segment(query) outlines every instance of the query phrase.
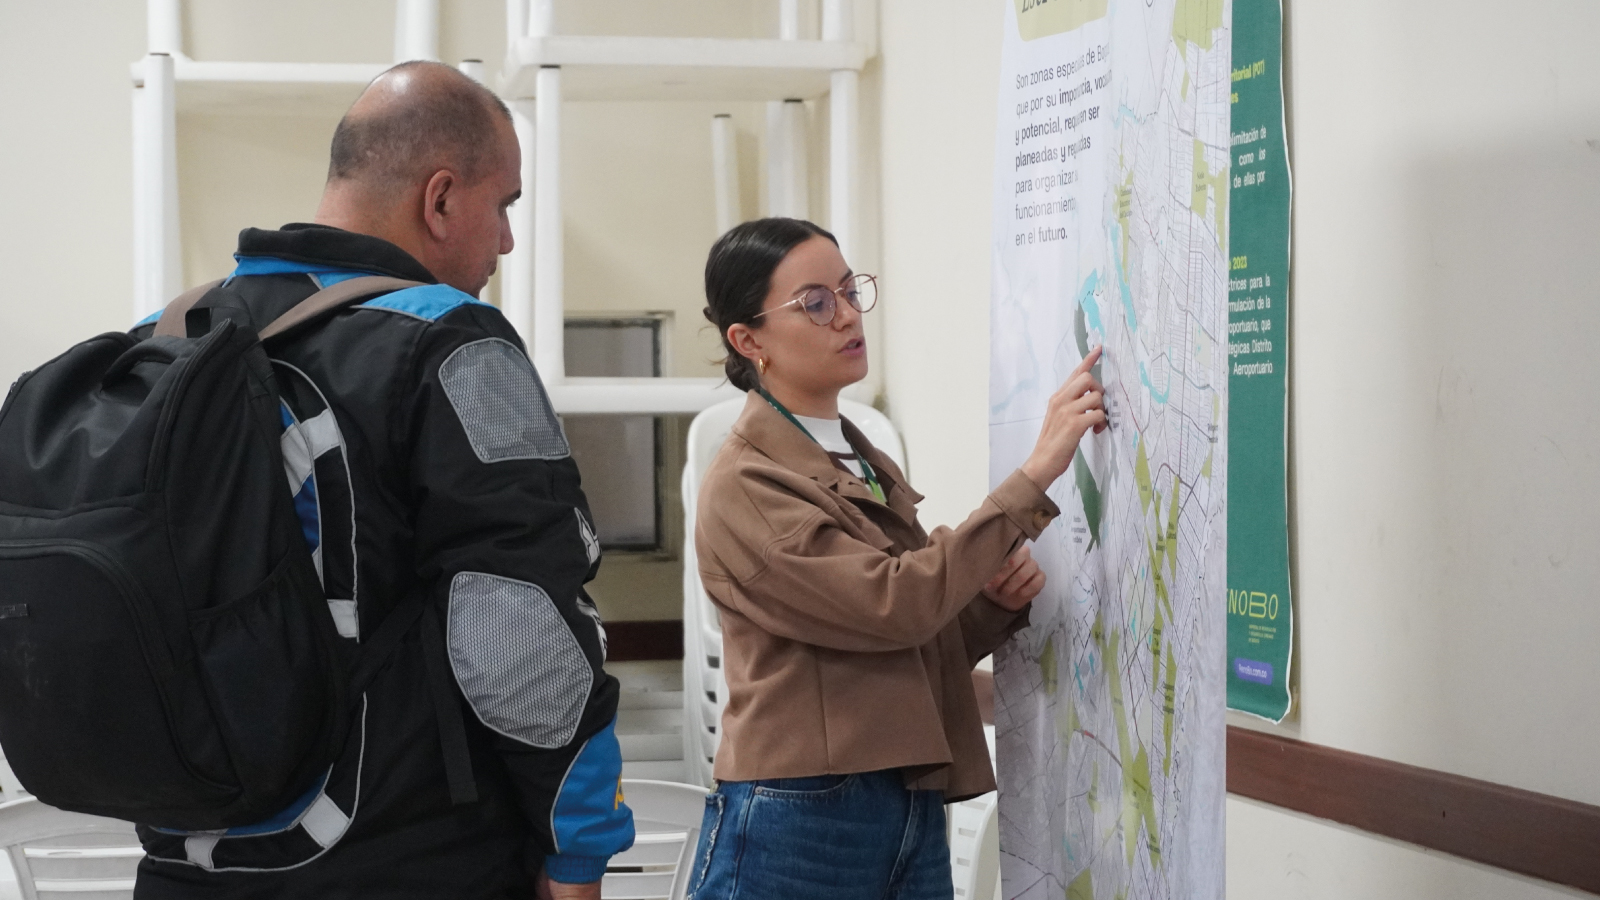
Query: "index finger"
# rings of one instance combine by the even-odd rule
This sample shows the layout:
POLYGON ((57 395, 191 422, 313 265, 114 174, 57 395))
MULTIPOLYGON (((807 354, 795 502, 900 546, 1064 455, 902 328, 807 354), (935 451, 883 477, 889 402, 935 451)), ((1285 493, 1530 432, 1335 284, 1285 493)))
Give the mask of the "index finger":
POLYGON ((1092 367, 1098 362, 1103 350, 1103 345, 1094 347, 1075 368, 1067 380, 1070 381, 1072 377, 1089 372, 1092 367))

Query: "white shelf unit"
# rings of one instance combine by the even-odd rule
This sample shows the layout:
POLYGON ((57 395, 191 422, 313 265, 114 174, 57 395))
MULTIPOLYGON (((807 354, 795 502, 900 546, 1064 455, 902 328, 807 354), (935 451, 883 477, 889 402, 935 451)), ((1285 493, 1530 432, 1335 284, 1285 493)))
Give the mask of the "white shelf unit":
MULTIPOLYGON (((130 66, 133 84, 134 248, 134 311, 136 320, 154 312, 183 290, 178 205, 177 112, 247 115, 342 113, 367 83, 391 65, 379 63, 307 63, 198 61, 185 55, 182 40, 182 0, 147 0, 147 54, 130 66)), ((396 0, 395 61, 439 58, 439 0, 396 0)), ((464 63, 462 69, 482 80, 482 67, 464 63)))
POLYGON ((501 89, 508 96, 527 99, 538 95, 538 69, 555 65, 563 70, 562 89, 564 100, 723 100, 730 101, 815 99, 829 93, 834 71, 859 72, 866 60, 866 46, 850 42, 815 40, 558 36, 524 37, 512 43, 501 89))
MULTIPOLYGON (((738 393, 717 378, 606 379, 566 377, 563 348, 564 286, 559 147, 563 101, 600 99, 769 101, 769 124, 785 131, 769 148, 770 181, 787 185, 788 213, 803 216, 804 134, 795 127, 799 101, 829 97, 829 225, 848 258, 855 243, 859 155, 859 72, 871 55, 869 43, 854 40, 855 0, 821 0, 821 40, 800 39, 796 0, 781 0, 779 39, 609 37, 554 35, 551 0, 507 0, 507 52, 499 90, 512 108, 523 150, 523 184, 533 200, 513 207, 516 250, 505 259, 501 302, 508 317, 524 336, 559 413, 691 414, 738 393)), ((147 0, 148 53, 131 66, 134 113, 134 318, 150 315, 183 290, 176 145, 178 112, 260 115, 342 112, 388 64, 200 61, 183 53, 180 0, 147 0)), ((396 0, 395 61, 439 58, 439 0, 396 0)), ((468 61, 460 68, 483 81, 482 64, 468 61)), ((728 221, 727 198, 719 196, 719 220, 728 221)), ((736 164, 722 151, 718 164, 725 169, 736 164)), ((724 121, 725 147, 732 144, 724 121)))
MULTIPOLYGON (((768 122, 783 122, 782 109, 797 110, 799 101, 829 97, 829 225, 848 258, 854 245, 859 161, 859 74, 870 55, 867 44, 852 39, 855 5, 851 0, 821 0, 821 40, 800 40, 796 1, 781 2, 779 39, 675 38, 561 35, 554 33, 552 0, 507 0, 507 51, 498 87, 512 108, 523 152, 522 184, 533 200, 513 207, 514 250, 505 260, 501 297, 508 318, 529 341, 533 360, 560 414, 693 414, 740 393, 719 378, 567 378, 564 354, 565 289, 560 154, 563 103, 568 100, 689 100, 764 101, 778 105, 768 122)), ((789 140, 769 141, 769 168, 791 182, 804 175, 804 147, 793 132, 789 140)), ((724 135, 727 123, 713 123, 713 135, 724 135)), ((729 166, 725 151, 717 153, 718 165, 729 166)), ((719 187, 719 220, 726 202, 719 187)))
POLYGON ((383 72, 389 64, 335 63, 210 62, 174 57, 174 66, 177 106, 181 111, 214 114, 342 114, 369 82, 383 72))

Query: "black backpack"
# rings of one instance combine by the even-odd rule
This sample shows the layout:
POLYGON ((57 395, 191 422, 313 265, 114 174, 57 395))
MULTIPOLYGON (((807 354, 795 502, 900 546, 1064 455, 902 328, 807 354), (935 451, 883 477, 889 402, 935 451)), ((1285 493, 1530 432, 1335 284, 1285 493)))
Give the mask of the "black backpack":
POLYGON ((284 425, 271 364, 261 342, 358 299, 416 283, 373 276, 346 281, 313 295, 257 334, 244 322, 197 303, 214 284, 191 291, 168 306, 153 336, 141 341, 123 332, 87 340, 18 380, 0 411, 0 745, 22 785, 48 805, 173 829, 218 829, 261 821, 288 806, 334 762, 346 737, 352 703, 421 612, 421 602, 393 612, 355 654, 343 649, 297 518, 280 445, 284 425))

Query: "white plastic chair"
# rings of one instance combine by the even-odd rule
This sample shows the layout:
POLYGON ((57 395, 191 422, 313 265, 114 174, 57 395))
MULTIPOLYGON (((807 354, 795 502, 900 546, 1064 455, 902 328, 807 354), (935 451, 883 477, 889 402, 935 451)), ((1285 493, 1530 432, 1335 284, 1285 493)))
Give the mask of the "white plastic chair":
MULTIPOLYGON (((684 607, 685 662, 684 667, 684 756, 689 779, 709 786, 712 764, 720 738, 720 719, 727 702, 719 612, 701 586, 693 545, 693 536, 699 490, 705 473, 745 407, 744 397, 718 403, 697 415, 689 428, 687 460, 681 484, 685 512, 684 607)), ((872 406, 840 398, 840 411, 878 448, 905 469, 904 447, 890 420, 872 406)))
MULTIPOLYGON (((704 474, 743 410, 747 400, 741 397, 716 404, 699 413, 692 422, 687 437, 688 452, 683 487, 683 496, 688 532, 692 535, 696 500, 704 474)), ((839 412, 857 427, 873 445, 890 457, 901 469, 905 470, 905 458, 903 445, 889 418, 869 405, 841 398, 839 402, 839 412)))
MULTIPOLYGON (((699 598, 703 598, 695 558, 692 530, 685 534, 683 584, 685 602, 683 612, 684 655, 683 670, 684 709, 682 734, 685 781, 709 787, 718 738, 717 732, 721 683, 718 672, 708 672, 704 620, 709 602, 702 603, 699 598)), ((720 639, 710 652, 720 655, 720 639)), ((683 482, 687 486, 690 471, 686 465, 683 482)))
POLYGON ((19 782, 3 755, 0 755, 0 802, 4 802, 18 799, 28 795, 19 782))
MULTIPOLYGON (((691 489, 693 467, 686 464, 682 479, 687 521, 684 543, 683 587, 685 600, 683 611, 684 657, 683 669, 684 709, 682 734, 685 781, 708 787, 712 779, 712 765, 717 747, 720 706, 722 684, 719 671, 708 671, 705 617, 715 615, 715 610, 701 589, 693 541, 694 493, 691 489)), ((709 653, 720 658, 720 636, 709 653)))
POLYGON ((621 784, 627 803, 633 812, 636 836, 633 848, 611 858, 601 885, 601 896, 607 900, 682 900, 685 896, 705 808, 706 789, 690 785, 656 781, 624 779, 621 784))
POLYGON ((999 897, 998 823, 996 794, 990 793, 947 806, 952 875, 955 900, 988 900, 999 897))
POLYGON ((0 847, 6 850, 24 900, 49 900, 71 895, 72 900, 130 900, 134 888, 136 867, 144 854, 131 823, 116 820, 62 811, 29 797, 0 804, 0 847))
POLYGON ((698 414, 691 424, 687 439, 687 458, 680 487, 685 513, 684 586, 684 756, 688 780, 708 787, 711 782, 712 765, 719 740, 720 714, 726 702, 720 671, 720 629, 718 613, 701 587, 693 539, 699 489, 703 476, 743 409, 745 399, 739 398, 719 403, 698 414), (710 659, 717 659, 717 667, 710 666, 710 659))

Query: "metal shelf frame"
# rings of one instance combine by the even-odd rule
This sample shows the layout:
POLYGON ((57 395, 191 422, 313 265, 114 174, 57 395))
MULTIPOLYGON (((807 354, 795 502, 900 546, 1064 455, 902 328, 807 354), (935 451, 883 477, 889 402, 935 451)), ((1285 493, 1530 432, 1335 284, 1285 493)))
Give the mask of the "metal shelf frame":
MULTIPOLYGON (((853 40, 854 0, 821 0, 821 40, 799 40, 798 0, 781 0, 779 39, 741 39, 562 36, 554 32, 553 0, 507 0, 507 51, 499 85, 513 112, 523 154, 523 184, 532 187, 532 202, 513 206, 514 251, 506 257, 501 287, 502 309, 522 334, 531 336, 531 355, 559 413, 693 414, 740 392, 719 378, 585 379, 567 377, 564 354, 565 284, 560 152, 563 102, 586 99, 769 101, 769 182, 787 189, 774 190, 771 214, 804 216, 805 150, 800 101, 828 95, 830 112, 829 169, 830 226, 847 258, 855 245, 859 135, 859 76, 869 56, 867 45, 853 40)), ((737 204, 726 197, 732 177, 731 130, 725 117, 712 122, 713 148, 717 166, 719 227, 726 227, 737 204)))

